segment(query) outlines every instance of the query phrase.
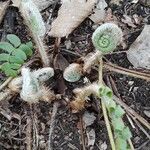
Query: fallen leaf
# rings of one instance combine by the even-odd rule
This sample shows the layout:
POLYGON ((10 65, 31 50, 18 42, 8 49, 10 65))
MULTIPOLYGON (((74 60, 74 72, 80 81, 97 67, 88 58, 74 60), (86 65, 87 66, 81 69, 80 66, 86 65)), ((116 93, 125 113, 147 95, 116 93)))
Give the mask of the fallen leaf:
POLYGON ((107 150, 107 146, 106 142, 100 141, 99 144, 99 149, 102 150, 107 150))
POLYGON ((57 37, 63 37, 67 36, 86 18, 92 11, 97 0, 64 0, 62 2, 62 6, 60 8, 58 12, 58 17, 53 21, 51 29, 49 33, 50 36, 57 37))
POLYGON ((95 118, 94 113, 90 113, 86 111, 85 112, 83 115, 83 120, 85 127, 85 128, 93 124, 96 119, 96 116, 95 118))
POLYGON ((21 3, 21 0, 12 0, 12 6, 20 8, 19 7, 21 3))
POLYGON ((111 0, 110 2, 111 4, 120 5, 120 2, 124 1, 122 0, 111 0))
POLYGON ((38 7, 40 11, 44 10, 45 9, 51 5, 54 1, 55 0, 33 0, 33 1, 38 7))
POLYGON ((143 68, 150 69, 150 41, 149 43, 150 39, 150 35, 149 37, 150 29, 150 25, 145 25, 144 29, 143 30, 136 40, 135 41, 131 46, 127 52, 127 56, 129 61, 132 63, 135 68, 139 68, 139 67, 143 68))
POLYGON ((57 54, 54 59, 53 65, 54 63, 54 67, 55 71, 57 69, 64 71, 66 67, 70 66, 69 65, 69 62, 62 56, 64 55, 58 54, 57 54))
POLYGON ((57 90, 57 93, 62 94, 64 94, 67 88, 67 86, 65 84, 64 80, 62 76, 58 77, 58 79, 56 80, 56 84, 54 88, 56 92, 57 90))
POLYGON ((88 132, 89 131, 86 132, 88 141, 88 147, 94 146, 95 140, 95 136, 96 138, 95 134, 95 130, 93 129, 92 129, 88 132))
POLYGON ((146 111, 145 109, 144 113, 149 119, 150 117, 150 111, 146 111))
POLYGON ((130 17, 126 15, 123 15, 124 19, 122 17, 121 21, 131 27, 136 28, 136 25, 135 25, 130 17))
POLYGON ((108 6, 106 2, 104 1, 106 0, 100 0, 96 6, 96 8, 92 11, 94 12, 89 18, 96 24, 100 23, 100 22, 104 21, 105 17, 106 17, 106 13, 105 8, 108 6))
POLYGON ((4 2, 0 2, 0 24, 5 14, 7 8, 10 2, 10 0, 4 2))

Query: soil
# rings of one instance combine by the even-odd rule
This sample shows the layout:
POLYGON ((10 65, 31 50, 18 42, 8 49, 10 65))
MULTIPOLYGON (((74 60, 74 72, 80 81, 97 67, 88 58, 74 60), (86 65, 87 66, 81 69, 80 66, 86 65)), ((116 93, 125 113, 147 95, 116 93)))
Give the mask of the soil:
MULTIPOLYGON (((94 129, 96 134, 95 143, 93 147, 86 147, 86 149, 100 150, 111 150, 110 145, 104 120, 102 110, 97 107, 97 100, 91 97, 84 111, 77 114, 73 114, 67 102, 73 100, 73 95, 72 90, 77 87, 81 87, 84 85, 85 77, 91 81, 95 81, 97 78, 97 71, 93 70, 90 74, 85 75, 81 80, 75 83, 68 83, 62 79, 62 71, 60 67, 55 70, 56 76, 48 82, 48 86, 50 85, 57 94, 62 94, 62 99, 58 101, 60 104, 56 118, 56 121, 54 129, 53 140, 53 150, 83 150, 82 131, 82 122, 80 119, 85 111, 92 113, 96 116, 96 120, 94 122, 88 129, 84 129, 83 133, 86 145, 87 143, 86 131, 89 130, 94 129)), ((42 150, 47 149, 49 134, 49 129, 53 107, 53 103, 51 104, 45 102, 41 102, 32 106, 26 103, 21 100, 19 94, 14 96, 8 101, 4 101, 0 103, 0 150, 25 150, 28 144, 26 138, 27 138, 26 131, 28 124, 27 119, 33 121, 36 125, 37 133, 38 131, 39 144, 37 149, 42 150)), ((110 0, 107 0, 108 6, 112 10, 112 14, 115 16, 125 32, 124 40, 126 44, 126 48, 118 47, 118 51, 124 51, 121 53, 116 53, 105 56, 106 60, 125 68, 134 69, 128 60, 125 53, 124 53, 139 35, 145 24, 150 24, 150 8, 139 3, 134 4, 129 0, 122 2, 120 6, 110 4, 110 0), (129 26, 121 21, 124 14, 131 16, 135 14, 139 15, 141 19, 141 23, 137 24, 136 28, 129 26)), ((109 79, 112 78, 120 96, 127 105, 135 110, 140 115, 150 122, 150 118, 145 115, 144 111, 150 111, 150 83, 143 80, 107 71, 108 72, 104 72, 104 80, 109 86, 109 79)), ((78 61, 80 56, 84 56, 94 50, 91 40, 91 36, 94 30, 93 23, 90 19, 86 19, 67 39, 63 38, 60 45, 60 54, 70 63, 78 61), (66 50, 66 46, 65 41, 71 41, 71 45, 68 52, 66 50)), ((30 34, 26 26, 24 25, 23 20, 19 13, 17 8, 9 7, 2 23, 0 27, 0 39, 5 39, 5 36, 9 33, 17 34, 23 42, 31 40, 30 34)), ((135 123, 135 128, 133 128, 125 115, 124 120, 131 130, 133 135, 132 140, 134 147, 138 150, 150 150, 150 141, 135 123)), ((42 12, 43 16, 46 21, 51 11, 52 13, 51 22, 57 15, 60 5, 59 1, 54 8, 54 4, 52 5, 42 12)), ((50 56, 54 48, 55 39, 47 36, 45 39, 46 43, 50 48, 49 52, 50 56)), ((41 61, 35 61, 29 66, 33 69, 41 67, 41 61)), ((2 84, 6 79, 4 74, 0 73, 0 78, 2 84)), ((34 132, 32 129, 32 134, 34 137, 34 132)), ((34 56, 30 59, 34 60, 34 56)), ((140 71, 145 71, 141 69, 140 71)))

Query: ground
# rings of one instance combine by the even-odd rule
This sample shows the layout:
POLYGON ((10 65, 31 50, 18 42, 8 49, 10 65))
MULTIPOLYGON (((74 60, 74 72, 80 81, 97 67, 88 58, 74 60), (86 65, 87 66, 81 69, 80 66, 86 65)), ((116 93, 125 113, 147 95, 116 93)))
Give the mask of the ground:
MULTIPOLYGON (((81 80, 75 83, 71 84, 62 79, 62 71, 57 68, 55 77, 49 81, 48 85, 50 85, 58 94, 63 93, 62 97, 59 101, 60 104, 56 118, 53 136, 52 135, 53 143, 53 149, 58 150, 79 150, 83 149, 83 138, 87 144, 86 131, 89 130, 94 129, 96 133, 96 140, 94 146, 86 149, 100 150, 111 150, 103 115, 101 109, 97 107, 97 99, 91 97, 89 104, 84 111, 76 114, 72 113, 70 108, 68 102, 72 100, 73 95, 72 90, 76 87, 80 87, 84 85, 85 76, 91 81, 95 81, 97 78, 97 73, 94 69, 90 74, 85 75, 81 80), (86 129, 82 128, 83 124, 82 116, 85 111, 92 113, 96 116, 96 119, 92 125, 86 129)), ((34 149, 44 150, 46 149, 49 136, 49 128, 51 120, 53 105, 46 102, 41 102, 32 106, 26 103, 21 100, 19 94, 14 96, 8 101, 2 101, 0 104, 0 150, 10 149, 11 150, 25 150, 27 145, 27 129, 31 121, 35 126, 33 130, 37 129, 31 133, 34 137, 35 131, 39 139, 39 145, 34 149)), ((150 8, 140 3, 132 3, 128 0, 123 2, 120 6, 115 5, 107 5, 112 10, 112 14, 115 16, 122 27, 126 32, 124 39, 126 44, 126 48, 119 47, 117 51, 124 51, 121 53, 116 53, 105 56, 106 60, 125 68, 133 69, 132 65, 128 60, 125 52, 138 36, 141 32, 145 24, 150 24, 150 8), (131 16, 135 14, 141 17, 141 22, 134 28, 122 22, 121 20, 124 14, 131 16)), ((125 103, 143 117, 149 122, 150 120, 144 113, 145 110, 150 111, 150 82, 125 75, 118 74, 113 72, 105 71, 103 77, 106 84, 109 84, 112 79, 120 96, 125 103)), ((60 47, 60 54, 70 63, 78 61, 79 58, 94 50, 91 41, 91 37, 94 30, 93 23, 90 19, 86 19, 67 39, 63 38, 60 47), (65 41, 71 41, 71 45, 68 52, 66 49, 65 41)), ((19 13, 17 8, 10 7, 7 11, 3 21, 0 27, 0 39, 4 38, 6 34, 11 33, 17 34, 21 38, 22 42, 31 39, 30 33, 24 24, 22 18, 19 13)), ((135 128, 130 124, 128 119, 124 116, 124 121, 130 128, 133 135, 132 140, 134 147, 138 150, 148 150, 150 146, 150 141, 134 122, 135 128)), ((52 5, 42 12, 44 19, 47 20, 50 10, 52 11, 52 19, 56 17, 60 4, 58 3, 52 5)), ((54 45, 55 39, 47 36, 46 38, 46 43, 50 48, 49 54, 51 54, 54 45)), ((36 59, 33 55, 33 63, 29 66, 33 69, 41 67, 40 59, 36 59)), ((0 73, 1 82, 5 82, 6 78, 4 74, 0 73)), ((32 141, 36 143, 35 139, 32 141)), ((109 0, 106 1, 109 4, 109 0)))

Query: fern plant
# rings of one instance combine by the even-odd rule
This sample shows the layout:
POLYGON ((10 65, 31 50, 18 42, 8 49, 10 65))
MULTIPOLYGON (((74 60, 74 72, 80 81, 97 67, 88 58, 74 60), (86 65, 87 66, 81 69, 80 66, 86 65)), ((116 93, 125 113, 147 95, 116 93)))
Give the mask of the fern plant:
POLYGON ((105 105, 107 109, 109 116, 111 120, 112 125, 114 133, 115 142, 116 148, 118 150, 129 150, 130 148, 130 147, 127 141, 132 137, 132 135, 129 128, 126 126, 125 125, 122 119, 122 118, 125 113, 125 111, 118 105, 114 102, 113 98, 113 94, 110 88, 107 87, 102 85, 99 90, 99 97, 101 98, 105 105))
POLYGON ((25 44, 23 43, 21 43, 21 41, 19 37, 13 34, 8 34, 6 38, 7 38, 8 42, 0 42, 0 53, 1 51, 0 58, 0 71, 5 73, 7 77, 8 76, 14 77, 17 76, 18 72, 18 70, 25 61, 27 58, 27 57, 31 56, 33 52, 32 51, 33 47, 32 42, 29 42, 25 44))

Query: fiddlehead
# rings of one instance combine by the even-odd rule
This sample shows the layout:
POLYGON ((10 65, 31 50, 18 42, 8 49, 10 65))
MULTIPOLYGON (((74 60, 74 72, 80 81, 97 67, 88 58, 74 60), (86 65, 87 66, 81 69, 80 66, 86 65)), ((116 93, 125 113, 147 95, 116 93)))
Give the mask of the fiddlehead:
POLYGON ((112 52, 116 47, 122 40, 122 36, 123 34, 121 29, 116 25, 112 23, 106 23, 102 25, 97 28, 93 34, 92 39, 93 44, 95 48, 105 54, 106 53, 112 52))

